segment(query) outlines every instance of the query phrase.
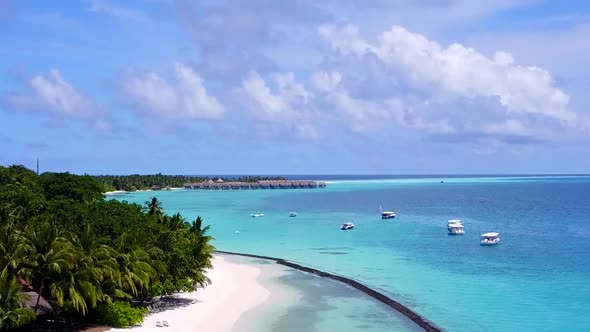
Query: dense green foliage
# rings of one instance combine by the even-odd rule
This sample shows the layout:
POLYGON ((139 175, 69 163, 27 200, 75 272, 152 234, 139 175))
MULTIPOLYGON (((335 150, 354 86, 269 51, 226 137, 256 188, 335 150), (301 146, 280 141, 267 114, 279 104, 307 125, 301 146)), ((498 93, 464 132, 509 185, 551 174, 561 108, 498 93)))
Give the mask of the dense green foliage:
POLYGON ((99 323, 119 328, 124 328, 136 325, 142 322, 148 311, 147 308, 134 308, 129 303, 121 301, 117 301, 109 303, 102 303, 97 306, 97 316, 100 317, 99 323))
POLYGON ((105 186, 97 179, 90 176, 78 176, 67 173, 46 173, 39 175, 21 166, 0 167, 0 330, 7 330, 29 323, 35 318, 43 298, 49 301, 53 314, 72 322, 86 318, 98 318, 120 326, 134 325, 143 318, 145 310, 135 310, 128 303, 141 304, 150 298, 183 290, 190 291, 210 283, 204 272, 211 267, 211 256, 214 249, 210 243, 212 239, 207 233, 209 226, 203 227, 201 217, 189 223, 179 214, 165 215, 156 197, 142 206, 104 199, 101 193, 105 186), (23 283, 35 292, 32 298, 26 298, 23 283))
MULTIPOLYGON (((97 176, 106 190, 123 190, 127 191, 144 190, 151 188, 154 184, 163 188, 169 187, 176 188, 184 187, 182 186, 186 183, 201 182, 211 179, 215 180, 220 177, 209 178, 207 177, 198 177, 175 175, 168 175, 156 174, 154 175, 135 175, 119 176, 109 175, 97 176)), ((264 180, 287 180, 282 177, 241 176, 243 177, 231 178, 221 177, 222 180, 227 181, 254 182, 264 180)))

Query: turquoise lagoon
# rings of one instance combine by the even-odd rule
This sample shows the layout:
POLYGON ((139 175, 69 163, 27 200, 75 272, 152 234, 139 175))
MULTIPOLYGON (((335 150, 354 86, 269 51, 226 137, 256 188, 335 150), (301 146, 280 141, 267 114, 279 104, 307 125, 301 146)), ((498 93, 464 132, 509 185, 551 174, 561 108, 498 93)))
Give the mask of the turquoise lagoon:
MULTIPOLYGON (((168 213, 180 212, 190 220, 200 215, 210 224, 215 246, 221 250, 276 256, 356 279, 391 296, 446 330, 453 331, 590 331, 590 178, 583 176, 550 176, 516 177, 457 177, 372 179, 354 180, 333 178, 325 189, 261 190, 218 191, 182 190, 130 193, 115 198, 141 204, 155 195, 168 213), (447 219, 463 219, 466 231, 465 236, 448 236, 446 230, 447 219), (501 243, 493 247, 479 246, 479 234, 489 231, 501 232, 501 243), (379 218, 379 205, 396 212, 397 218, 385 221, 379 218), (356 225, 354 230, 342 232, 338 226, 352 220, 356 225), (250 213, 263 212, 263 218, 251 218, 250 213), (298 217, 290 218, 289 211, 297 211, 298 217)), ((392 314, 381 305, 360 295, 341 288, 322 297, 324 307, 316 307, 309 330, 326 331, 337 329, 343 331, 415 330, 404 319, 392 314), (358 308, 374 308, 369 311, 358 308)), ((314 299, 289 310, 289 316, 311 312, 305 309, 314 299)), ((302 275, 281 278, 302 289, 302 275)))

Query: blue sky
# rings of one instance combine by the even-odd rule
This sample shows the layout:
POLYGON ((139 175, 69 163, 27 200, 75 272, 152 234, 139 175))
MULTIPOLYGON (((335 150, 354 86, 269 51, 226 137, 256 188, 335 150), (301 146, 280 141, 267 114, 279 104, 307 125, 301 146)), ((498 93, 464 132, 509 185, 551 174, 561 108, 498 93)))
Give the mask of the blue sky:
POLYGON ((590 97, 587 92, 590 85, 590 5, 585 1, 497 0, 349 0, 299 1, 243 0, 224 1, 156 0, 22 1, 0 0, 0 164, 22 164, 34 168, 36 158, 41 159, 41 170, 97 174, 163 173, 174 174, 316 174, 587 173, 590 168, 590 97))

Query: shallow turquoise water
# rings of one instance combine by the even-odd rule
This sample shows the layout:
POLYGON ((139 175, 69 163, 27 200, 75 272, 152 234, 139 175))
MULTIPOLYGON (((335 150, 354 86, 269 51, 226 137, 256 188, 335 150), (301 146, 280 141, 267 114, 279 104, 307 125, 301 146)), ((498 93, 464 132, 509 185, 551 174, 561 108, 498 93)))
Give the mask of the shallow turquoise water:
POLYGON ((389 294, 445 329, 456 331, 590 331, 590 286, 590 177, 487 177, 483 178, 448 178, 392 179, 329 181, 327 189, 307 190, 196 191, 188 190, 134 193, 118 197, 132 202, 143 203, 155 194, 169 213, 180 212, 191 220, 200 214, 211 225, 216 247, 222 250, 278 256, 357 279, 389 294), (496 247, 481 247, 478 241, 480 233, 499 230, 503 241, 496 247), (455 237, 446 235, 446 221, 455 218, 463 219, 467 235, 455 237), (380 204, 386 209, 394 209, 398 217, 392 221, 381 221, 378 209, 380 204), (356 226, 353 231, 341 232, 338 227, 345 221, 353 221, 356 226), (264 218, 251 218, 250 213, 265 212, 264 218), (289 211, 298 211, 297 218, 288 218, 289 211))
POLYGON ((365 332, 398 331, 408 331, 417 332, 423 330, 404 316, 395 313, 388 307, 370 297, 347 285, 312 275, 265 260, 224 255, 224 259, 232 262, 249 264, 263 270, 257 281, 271 291, 271 298, 262 305, 243 315, 234 326, 232 330, 237 332, 246 331, 269 332, 298 332, 302 331, 311 332, 334 331, 365 332))

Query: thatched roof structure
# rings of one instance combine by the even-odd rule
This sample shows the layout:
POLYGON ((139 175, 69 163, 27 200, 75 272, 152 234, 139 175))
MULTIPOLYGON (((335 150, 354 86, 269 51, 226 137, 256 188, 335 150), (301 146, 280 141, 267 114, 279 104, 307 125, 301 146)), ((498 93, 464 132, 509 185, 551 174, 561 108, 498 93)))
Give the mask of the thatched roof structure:
MULTIPOLYGON (((38 293, 33 291, 25 291, 26 296, 21 300, 19 304, 20 304, 21 308, 25 308, 34 309, 37 302, 38 293)), ((39 300, 39 306, 37 311, 37 315, 44 315, 53 313, 53 309, 50 303, 42 296, 39 300)))
POLYGON ((214 182, 219 183, 223 183, 224 181, 220 178, 219 178, 214 182))

